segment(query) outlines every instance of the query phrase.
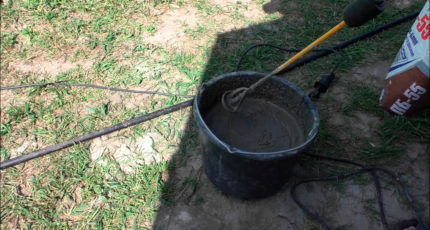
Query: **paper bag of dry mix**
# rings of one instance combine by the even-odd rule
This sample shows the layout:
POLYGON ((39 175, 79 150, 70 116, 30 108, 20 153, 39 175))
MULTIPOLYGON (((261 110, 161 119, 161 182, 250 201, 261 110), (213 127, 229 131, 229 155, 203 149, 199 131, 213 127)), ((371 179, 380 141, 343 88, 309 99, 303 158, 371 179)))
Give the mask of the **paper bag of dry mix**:
POLYGON ((389 72, 386 77, 385 86, 381 93, 380 100, 380 105, 385 109, 395 114, 402 115, 409 115, 422 108, 430 105, 430 101, 429 54, 430 21, 429 8, 429 0, 426 3, 407 35, 401 48, 391 66, 389 72))

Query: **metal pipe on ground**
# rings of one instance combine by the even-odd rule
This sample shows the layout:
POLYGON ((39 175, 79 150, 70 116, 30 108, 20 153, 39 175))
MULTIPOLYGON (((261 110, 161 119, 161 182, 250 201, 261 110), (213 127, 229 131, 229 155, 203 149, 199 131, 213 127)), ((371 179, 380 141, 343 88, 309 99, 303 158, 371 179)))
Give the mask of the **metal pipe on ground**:
POLYGON ((74 138, 65 142, 54 145, 35 151, 31 153, 14 158, 0 163, 0 170, 2 170, 16 165, 48 154, 71 146, 77 144, 111 133, 132 126, 155 118, 187 107, 192 105, 193 99, 187 101, 144 115, 134 118, 98 131, 74 138))
MULTIPOLYGON (((8 168, 33 159, 44 156, 51 153, 71 146, 77 144, 123 129, 155 118, 187 107, 193 105, 193 99, 144 115, 120 123, 79 137, 74 138, 65 142, 53 145, 30 153, 1 162, 0 163, 0 171, 8 168)), ((373 36, 383 31, 391 28, 416 17, 420 13, 417 11, 395 20, 351 39, 335 46, 331 49, 339 50, 347 47, 350 45, 362 40, 373 36)), ((286 68, 283 72, 289 71, 295 68, 315 60, 333 53, 330 49, 324 51, 318 52, 313 55, 300 59, 286 68)))

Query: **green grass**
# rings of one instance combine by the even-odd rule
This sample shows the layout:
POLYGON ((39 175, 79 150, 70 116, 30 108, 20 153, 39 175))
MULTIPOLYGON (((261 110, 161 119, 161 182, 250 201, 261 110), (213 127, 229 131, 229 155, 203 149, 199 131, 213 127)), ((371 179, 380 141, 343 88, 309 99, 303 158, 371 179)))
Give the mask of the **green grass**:
POLYGON ((135 176, 106 179, 107 169, 89 168, 88 150, 85 146, 72 148, 69 155, 53 162, 58 167, 52 168, 44 167, 41 171, 27 179, 32 185, 29 197, 21 195, 19 189, 13 186, 14 177, 22 173, 18 170, 11 171, 4 179, 8 181, 2 191, 3 204, 8 204, 8 213, 14 213, 22 218, 35 221, 28 223, 29 226, 44 226, 48 228, 78 228, 87 227, 96 228, 101 227, 106 228, 130 226, 130 219, 137 223, 141 223, 150 218, 155 214, 156 209, 155 205, 163 194, 165 184, 160 179, 161 173, 169 168, 167 163, 151 166, 144 166, 138 170, 142 172, 135 176), (86 218, 86 220, 70 225, 62 221, 63 218, 86 218), (80 204, 72 205, 74 199, 81 200, 80 204), (58 199, 64 205, 59 209, 58 199), (80 198, 75 197, 78 192, 80 198), (71 215, 66 217, 62 215, 71 215))
POLYGON ((430 115, 430 111, 427 109, 422 111, 413 117, 409 118, 401 117, 395 117, 391 116, 384 119, 380 126, 380 129, 378 133, 380 136, 387 140, 396 141, 403 138, 408 138, 415 137, 420 140, 425 141, 430 138, 429 127, 430 123, 429 119, 430 115))
MULTIPOLYGON (((282 10, 286 15, 261 15, 261 19, 248 18, 245 13, 253 6, 261 6, 265 1, 257 0, 247 3, 230 3, 223 7, 209 1, 171 0, 125 1, 104 1, 26 0, 18 1, 6 0, 1 3, 2 30, 1 37, 1 51, 2 85, 13 85, 40 82, 61 81, 98 84, 115 87, 140 88, 180 94, 194 94, 201 83, 221 74, 234 71, 241 55, 249 46, 259 43, 269 43, 291 48, 302 48, 342 19, 341 11, 348 1, 330 0, 323 4, 312 1, 297 1, 296 8, 285 6, 282 10), (198 21, 195 26, 181 25, 177 33, 184 33, 185 38, 173 44, 185 46, 170 47, 148 42, 148 38, 156 34, 162 25, 163 13, 174 13, 177 8, 196 8, 198 21), (87 67, 74 67, 54 74, 32 71, 18 71, 13 64, 36 66, 43 61, 52 61, 59 66, 77 62, 88 63, 87 67), (245 29, 228 35, 222 34, 231 24, 245 29), (289 16, 299 20, 288 20, 289 16)), ((175 204, 173 196, 184 190, 197 188, 198 172, 194 171, 174 182, 163 180, 162 175, 184 165, 189 156, 199 153, 196 125, 186 124, 190 118, 190 109, 155 119, 120 132, 118 136, 131 140, 153 132, 161 137, 154 148, 165 156, 176 152, 178 159, 149 166, 142 166, 132 175, 124 175, 116 162, 112 160, 105 166, 96 165, 90 161, 90 143, 85 143, 1 172, 1 229, 6 228, 18 221, 22 229, 45 228, 150 229, 160 203, 175 204)), ((24 153, 58 143, 185 100, 180 98, 146 97, 135 95, 123 95, 92 89, 47 86, 21 90, 2 95, 0 132, 1 136, 0 161, 16 156, 16 151, 26 141, 33 143, 24 153), (11 105, 2 100, 13 98, 11 105)), ((382 111, 377 104, 378 92, 368 86, 352 82, 348 89, 352 100, 339 106, 338 111, 348 116, 359 110, 382 118, 378 131, 373 136, 380 141, 373 146, 366 140, 353 137, 341 141, 336 135, 338 130, 327 123, 332 111, 321 109, 322 124, 318 141, 311 147, 318 152, 334 156, 359 158, 366 161, 383 160, 401 155, 404 144, 410 140, 423 142, 430 137, 428 111, 411 118, 394 117, 382 111), (357 151, 337 143, 357 141, 357 151)), ((411 25, 407 23, 396 28, 354 45, 342 51, 343 61, 338 71, 346 73, 369 58, 390 60, 394 57, 411 25)), ((360 28, 346 28, 324 43, 324 47, 331 46, 421 7, 418 2, 401 11, 387 1, 387 11, 376 20, 360 28)), ((285 78, 305 89, 310 89, 316 79, 329 71, 336 61, 332 56, 307 64, 285 78)), ((248 54, 240 69, 268 72, 285 60, 285 54, 269 48, 258 48, 248 54)), ((334 173, 346 170, 324 171, 325 164, 316 164, 321 172, 334 173)), ((360 184, 368 178, 357 178, 360 184)))
POLYGON ((383 109, 379 105, 379 96, 371 86, 362 85, 359 83, 353 83, 347 86, 347 90, 351 96, 351 100, 348 104, 344 106, 344 113, 349 114, 353 110, 360 110, 372 112, 379 115, 383 114, 383 109))

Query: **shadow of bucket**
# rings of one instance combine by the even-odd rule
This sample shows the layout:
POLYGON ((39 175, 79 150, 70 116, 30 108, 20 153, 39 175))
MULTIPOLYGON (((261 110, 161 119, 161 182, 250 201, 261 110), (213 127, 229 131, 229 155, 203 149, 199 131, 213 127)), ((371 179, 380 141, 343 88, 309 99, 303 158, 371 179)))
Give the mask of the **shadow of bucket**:
MULTIPOLYGON (((273 77, 267 81, 256 90, 248 95, 247 98, 263 99, 277 108, 288 112, 297 124, 303 137, 300 142, 293 146, 267 151, 248 151, 246 147, 238 148, 226 143, 230 141, 223 141, 224 137, 216 136, 212 124, 221 120, 225 114, 219 114, 211 115, 211 123, 207 119, 209 113, 213 113, 212 109, 220 103, 222 95, 225 91, 248 86, 266 75, 262 73, 250 72, 235 72, 219 76, 202 85, 194 101, 193 113, 199 128, 199 138, 203 148, 203 161, 205 172, 212 183, 227 195, 245 199, 261 198, 269 196, 277 192, 287 181, 290 175, 298 154, 311 144, 317 135, 319 127, 319 117, 315 106, 305 93, 289 82, 277 77, 273 77)), ((253 128, 249 127, 251 133, 253 128)), ((247 137, 245 132, 243 138, 247 137)))

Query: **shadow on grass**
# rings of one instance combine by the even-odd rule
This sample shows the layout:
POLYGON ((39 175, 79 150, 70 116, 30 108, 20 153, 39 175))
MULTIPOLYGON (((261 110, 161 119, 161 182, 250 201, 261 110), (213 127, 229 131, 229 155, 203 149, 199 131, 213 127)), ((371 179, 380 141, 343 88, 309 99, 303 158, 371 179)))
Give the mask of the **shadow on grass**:
MULTIPOLYGON (((285 223, 285 219, 279 217, 272 211, 284 209, 284 204, 275 197, 264 199, 254 202, 241 200, 226 196, 213 185, 206 176, 203 168, 198 136, 198 129, 192 116, 187 123, 178 152, 174 155, 170 165, 167 178, 164 182, 163 195, 161 205, 157 212, 154 222, 153 229, 162 230, 185 229, 284 229, 290 225, 285 223), (194 151, 197 154, 189 154, 194 151)), ((283 15, 280 19, 221 34, 217 38, 216 42, 212 49, 211 54, 201 78, 201 83, 221 74, 235 71, 237 62, 244 51, 252 45, 260 43, 285 44, 289 27, 288 23, 298 18, 287 19, 284 10, 293 11, 297 9, 297 4, 289 4, 285 1, 273 0, 263 5, 264 11, 268 14, 279 12, 283 15)), ((284 54, 272 49, 261 48, 249 53, 240 70, 269 71, 285 59, 284 54)))
MULTIPOLYGON (((236 199, 225 195, 212 184, 204 173, 200 145, 198 137, 198 130, 193 117, 189 117, 179 149, 174 155, 169 168, 167 176, 162 178, 164 183, 162 201, 153 222, 153 229, 158 230, 207 229, 319 229, 318 225, 310 223, 303 211, 294 204, 287 189, 283 189, 276 195, 266 198, 252 201, 236 199)), ((268 43, 293 48, 287 44, 298 47, 302 47, 332 26, 328 22, 341 18, 342 6, 346 6, 348 1, 343 1, 330 7, 325 7, 315 10, 319 3, 302 4, 291 1, 273 0, 263 6, 266 13, 271 14, 279 11, 283 16, 278 19, 221 34, 217 38, 212 50, 200 83, 225 73, 234 72, 241 54, 250 46, 261 43, 268 43), (302 27, 312 27, 305 33, 300 31, 302 27), (319 18, 314 21, 312 17, 319 18)), ((312 206, 318 206, 317 212, 325 217, 327 222, 341 224, 340 228, 347 228, 360 225, 359 229, 382 228, 381 224, 365 215, 369 212, 358 204, 352 211, 350 204, 362 202, 356 197, 349 197, 340 201, 337 192, 323 184, 303 188, 300 192, 307 192, 313 195, 307 197, 312 206), (334 219, 339 216, 343 218, 334 219)), ((252 70, 258 72, 267 72, 278 66, 285 59, 285 54, 272 49, 258 48, 248 54, 240 70, 252 70)), ((355 65, 358 59, 364 59, 364 55, 369 47, 381 46, 381 44, 363 42, 352 48, 356 51, 344 58, 348 68, 355 65), (370 43, 375 46, 366 47, 370 43)), ((308 76, 300 76, 296 79, 293 72, 287 79, 300 87, 310 88, 315 79, 308 76)), ((333 66, 326 62, 309 65, 309 75, 321 74, 333 66)), ((354 36, 362 30, 366 31, 374 25, 370 25, 359 30, 351 30, 339 35, 337 39, 345 40, 354 36)), ((304 167, 298 170, 300 175, 311 176, 312 172, 303 170, 304 167)), ((411 214, 400 210, 398 214, 400 218, 406 218, 411 214)), ((387 18, 395 16, 395 11, 391 11, 387 18)), ((363 189, 367 191, 374 188, 370 186, 363 189)), ((377 108, 372 104, 371 108, 377 108)), ((371 195, 366 195, 370 199, 371 195)))

